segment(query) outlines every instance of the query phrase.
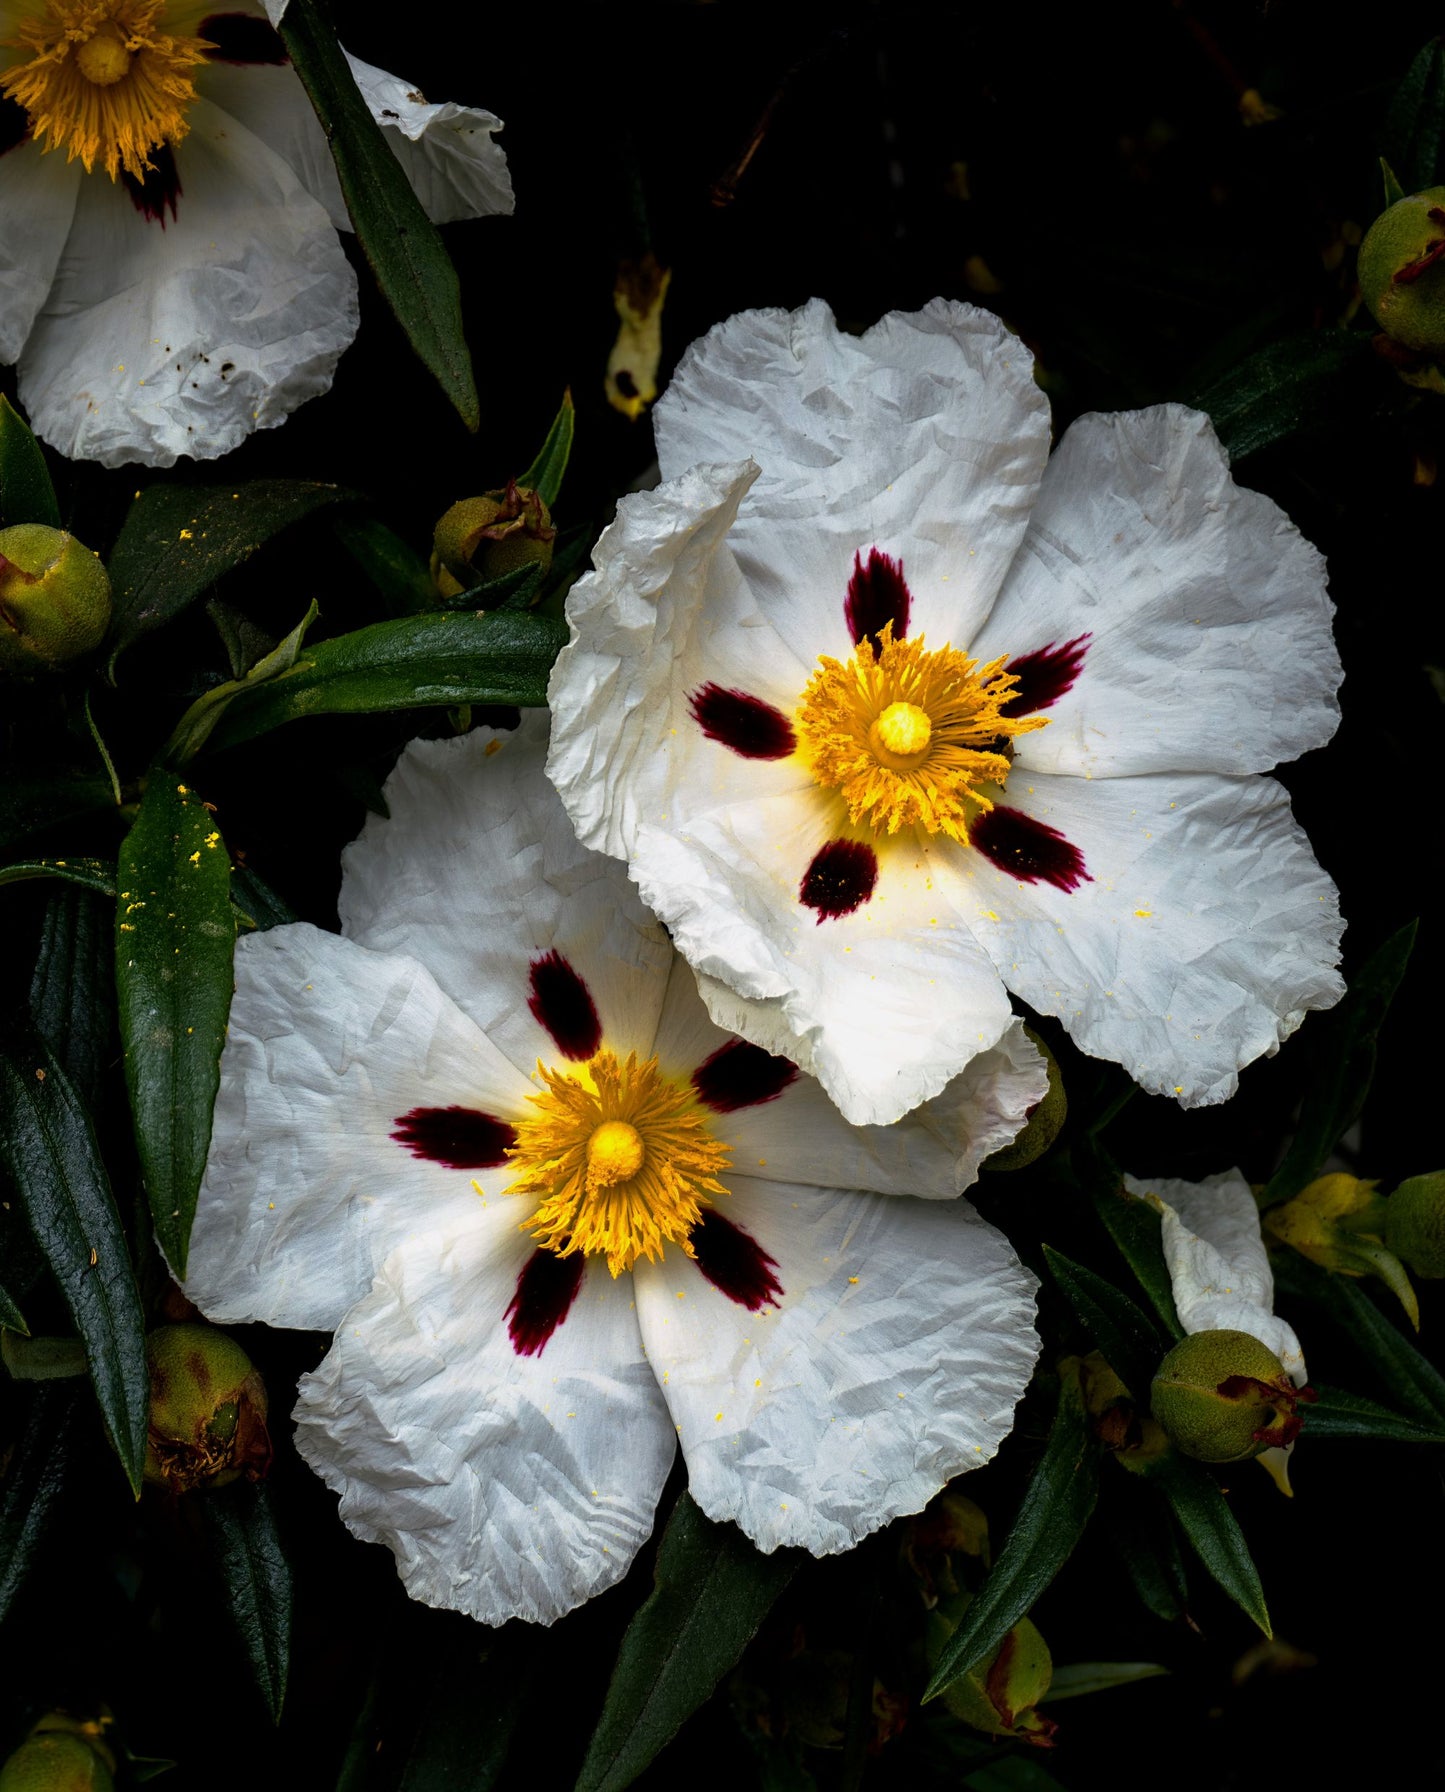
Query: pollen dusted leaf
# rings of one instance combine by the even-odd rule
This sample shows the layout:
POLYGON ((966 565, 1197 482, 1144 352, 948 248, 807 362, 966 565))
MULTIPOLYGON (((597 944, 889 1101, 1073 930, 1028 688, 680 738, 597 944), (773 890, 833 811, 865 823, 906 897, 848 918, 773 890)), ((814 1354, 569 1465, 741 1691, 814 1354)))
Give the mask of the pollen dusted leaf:
POLYGON ((625 1632, 603 1710, 577 1782, 576 1792, 621 1792, 640 1775, 733 1666, 805 1556, 801 1550, 781 1549, 763 1556, 735 1526, 708 1520, 685 1491, 673 1509, 657 1553, 654 1589, 625 1632))
POLYGON ((4 396, 0 394, 0 528, 22 523, 38 523, 54 528, 62 527, 60 511, 43 455, 30 429, 4 396))
POLYGON ((1211 1577, 1260 1628, 1267 1638, 1273 1634, 1259 1578, 1243 1533, 1213 1476, 1200 1464, 1173 1452, 1162 1458, 1149 1477, 1149 1483, 1162 1491, 1175 1517, 1211 1577))
POLYGON ((199 1496, 206 1530, 227 1597, 230 1617, 246 1655, 254 1681, 275 1724, 280 1721, 286 1690, 290 1655, 293 1577, 277 1529, 267 1486, 243 1480, 199 1496))
POLYGON ((73 1426, 84 1390, 72 1383, 50 1382, 29 1389, 29 1411, 25 1427, 9 1458, 0 1491, 0 1623, 4 1622, 39 1553, 60 1494, 73 1453, 73 1426))
POLYGON ((184 1276, 192 1219, 209 1146, 220 1059, 233 988, 232 960, 236 927, 230 899, 230 866, 225 844, 195 790, 159 766, 152 771, 135 824, 120 849, 116 917, 116 978, 125 1069, 141 1169, 158 1238, 176 1275, 184 1276))
POLYGON ((1044 1245, 1043 1252, 1049 1269, 1077 1316, 1116 1374, 1139 1400, 1147 1400, 1151 1380, 1171 1342, 1135 1302, 1103 1277, 1044 1245))

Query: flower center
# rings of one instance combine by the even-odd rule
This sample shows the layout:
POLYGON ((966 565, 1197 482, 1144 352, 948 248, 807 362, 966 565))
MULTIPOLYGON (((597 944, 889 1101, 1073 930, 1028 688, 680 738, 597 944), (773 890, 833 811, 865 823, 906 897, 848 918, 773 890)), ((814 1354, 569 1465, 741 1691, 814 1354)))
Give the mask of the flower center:
POLYGON ((1002 786, 1008 777, 1012 738, 1048 725, 1045 716, 1012 717, 1003 712, 1017 693, 1018 680, 1003 658, 981 665, 951 647, 927 651, 922 636, 895 642, 889 621, 874 639, 865 635, 848 662, 823 657, 804 690, 797 719, 798 741, 819 786, 840 789, 851 820, 890 834, 915 825, 966 843, 970 819, 994 806, 985 786, 1002 786))
POLYGON ((545 1248, 559 1254, 605 1255, 613 1277, 632 1267, 640 1256, 658 1261, 668 1240, 694 1255, 690 1234, 713 1197, 727 1192, 716 1174, 727 1167, 729 1147, 713 1138, 706 1116, 691 1087, 660 1075, 655 1058, 640 1063, 633 1052, 624 1062, 604 1047, 579 1071, 559 1072, 538 1066, 546 1088, 530 1100, 537 1111, 520 1120, 508 1156, 519 1173, 506 1192, 538 1199, 533 1213, 521 1226, 545 1248))
POLYGON ((79 158, 89 173, 98 162, 114 180, 120 173, 143 180, 153 149, 178 142, 189 130, 185 112, 196 96, 192 69, 203 60, 208 45, 199 38, 173 36, 155 29, 164 12, 165 0, 32 0, 5 45, 31 54, 0 75, 0 91, 27 110, 30 133, 45 150, 65 149, 68 161, 79 158))

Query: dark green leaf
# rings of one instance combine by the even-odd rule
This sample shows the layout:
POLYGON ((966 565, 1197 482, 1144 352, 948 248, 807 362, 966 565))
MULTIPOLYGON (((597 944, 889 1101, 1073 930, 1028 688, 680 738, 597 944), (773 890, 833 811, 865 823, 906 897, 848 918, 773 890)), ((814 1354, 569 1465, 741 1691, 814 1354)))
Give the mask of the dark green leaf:
POLYGON ((520 487, 536 490, 550 510, 556 503, 571 452, 575 426, 575 410, 569 388, 564 394, 562 403, 539 453, 529 467, 518 476, 517 483, 520 487))
POLYGON ((314 599, 299 623, 273 648, 259 659, 242 677, 224 682, 203 693, 186 710, 159 756, 161 763, 181 767, 203 747, 228 707, 238 696, 288 672, 295 666, 305 636, 319 611, 314 599))
POLYGON ((24 1381, 43 1381, 83 1377, 89 1372, 85 1348, 79 1337, 65 1336, 34 1337, 5 1328, 0 1330, 0 1360, 13 1379, 24 1381))
POLYGON ((1184 1615, 1189 1595, 1176 1529, 1169 1511, 1140 1477, 1128 1474, 1114 1479, 1103 1516, 1106 1539, 1123 1566, 1134 1589, 1146 1609, 1166 1622, 1175 1622, 1184 1615))
POLYGON ((59 529, 62 525, 60 511, 42 453, 30 429, 4 396, 0 394, 0 528, 22 523, 36 523, 59 529))
POLYGON ((1148 1203, 1128 1192, 1115 1165, 1096 1145, 1076 1148, 1077 1169, 1108 1232, 1144 1290, 1171 1340, 1184 1336, 1174 1305, 1171 1281, 1163 1254, 1160 1216, 1148 1203))
POLYGON ((256 1683, 273 1721, 279 1723, 285 1698, 290 1652, 292 1612, 292 1574, 277 1531, 266 1486, 243 1480, 200 1496, 206 1528, 229 1602, 230 1614, 256 1683))
POLYGON ((250 925, 259 930, 296 921, 299 916, 251 867, 239 865, 233 867, 231 885, 234 904, 250 925))
POLYGON ((1377 1037, 1409 959, 1418 924, 1413 921, 1386 940, 1357 973, 1341 1003, 1317 1024, 1315 1069, 1288 1152, 1269 1183, 1262 1204, 1266 1207, 1288 1200, 1314 1180, 1335 1145, 1358 1117, 1369 1091, 1377 1056, 1377 1037))
POLYGON ((1055 1667, 1047 1694, 1041 1704, 1093 1694, 1154 1677, 1167 1676, 1171 1670, 1159 1664, 1143 1662, 1085 1662, 1055 1667))
POLYGON ((131 506, 109 561, 114 594, 109 666, 112 679, 117 658, 134 640, 175 617, 280 531, 320 509, 353 500, 354 494, 333 485, 287 480, 259 480, 236 486, 152 485, 131 506))
POLYGON ((1315 1384, 1316 1404, 1300 1409, 1305 1419, 1304 1437, 1311 1443, 1330 1438, 1345 1438, 1412 1443, 1445 1444, 1445 1419, 1427 1428, 1362 1396, 1315 1384))
POLYGON ((426 561, 386 524, 359 512, 347 512, 333 519, 333 530, 339 542, 378 591, 390 612, 396 615, 421 613, 438 607, 438 593, 429 573, 426 561))
POLYGON ((68 822, 104 810, 115 812, 113 794, 108 779, 98 772, 72 769, 26 776, 22 773, 0 780, 0 850, 10 850, 30 836, 57 828, 68 822))
POLYGON ((0 1150, 25 1207, 33 1235, 56 1280, 86 1350, 91 1376, 109 1436, 138 1497, 146 1442, 149 1391, 142 1310, 123 1233, 89 1119, 63 1069, 40 1036, 19 1034, 0 1052, 0 1150))
POLYGON ((1073 1550, 1096 1504, 1099 1485, 1099 1452, 1092 1435, 1077 1372, 1065 1370, 1061 1377, 1057 1409, 1045 1448, 1003 1549, 957 1628, 945 1644, 923 1699, 930 1699, 998 1648, 1009 1631, 1049 1586, 1073 1550))
POLYGON ((1406 195, 1394 171, 1387 160, 1383 156, 1380 160, 1384 207, 1388 208, 1406 195))
POLYGON ((1364 332, 1324 329, 1276 340, 1243 360, 1221 379, 1191 396, 1190 402, 1208 413, 1232 461, 1237 462, 1279 440, 1302 431, 1326 425, 1338 417, 1341 379, 1358 365, 1366 364, 1371 356, 1370 337, 1364 332))
POLYGON ((432 607, 450 611, 493 611, 525 610, 531 607, 544 576, 542 567, 538 562, 512 569, 450 598, 437 597, 432 607))
POLYGON ((1125 1294, 1098 1274, 1044 1245, 1044 1255, 1051 1273, 1112 1369, 1138 1399, 1147 1400, 1150 1383, 1162 1357, 1170 1346, 1156 1324, 1125 1294))
POLYGON ((210 742, 213 750, 233 745, 305 716, 329 714, 358 714, 417 707, 442 707, 472 703, 538 707, 545 703, 549 667, 567 638, 566 626, 548 618, 503 612, 496 614, 432 614, 388 621, 308 647, 293 670, 237 697, 227 709, 210 742))
POLYGON ((0 1487, 0 1624, 5 1620, 32 1565, 58 1499, 73 1450, 74 1421, 83 1391, 74 1383, 48 1383, 31 1389, 28 1420, 9 1460, 0 1487))
POLYGON ((708 1520, 685 1491, 674 1508, 658 1550, 653 1590, 624 1635, 604 1706, 577 1783, 576 1792, 620 1792, 637 1778, 733 1666, 796 1569, 802 1552, 789 1549, 763 1556, 735 1526, 708 1520))
POLYGON ((275 639, 254 623, 245 612, 215 595, 206 600, 205 609, 225 648, 233 677, 239 679, 276 646, 275 639))
POLYGON ((1150 1484, 1162 1490, 1176 1519, 1210 1576, 1268 1637, 1273 1635, 1260 1581, 1244 1536, 1215 1480, 1202 1465, 1173 1452, 1161 1459, 1150 1475, 1150 1484))
POLYGON ((192 1218, 208 1150, 221 1053, 232 993, 235 922, 230 902, 228 851, 196 792, 159 766, 152 773, 134 826, 121 847, 116 912, 116 978, 125 1069, 142 1172, 158 1238, 177 1277, 184 1276, 192 1218))
POLYGON ((459 282, 443 244, 362 96, 335 36, 322 19, 314 0, 292 0, 281 26, 282 37, 328 139, 355 235, 382 293, 421 360, 429 368, 470 431, 479 427, 479 403, 463 326, 459 282))
POLYGON ((115 893, 115 867, 110 861, 91 858, 33 859, 0 865, 0 886, 38 879, 53 879, 72 884, 113 900, 115 893))
POLYGON ((1445 181, 1445 46, 1437 36, 1418 52, 1393 98, 1384 118, 1381 151, 1407 195, 1445 181))
POLYGON ((2 1284, 0 1286, 0 1328, 18 1333, 23 1336, 29 1336, 29 1328, 19 1307, 2 1284))

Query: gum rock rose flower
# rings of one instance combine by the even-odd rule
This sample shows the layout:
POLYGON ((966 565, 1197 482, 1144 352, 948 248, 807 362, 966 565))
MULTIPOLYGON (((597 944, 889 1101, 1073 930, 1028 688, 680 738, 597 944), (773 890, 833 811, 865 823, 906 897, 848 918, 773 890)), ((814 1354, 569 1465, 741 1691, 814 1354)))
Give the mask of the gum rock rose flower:
POLYGON ((582 848, 543 773, 546 719, 534 712, 513 735, 485 731, 408 748, 386 788, 391 820, 371 820, 344 857, 340 937, 296 923, 243 939, 208 1168, 194 1227, 186 1292, 212 1319, 336 1330, 328 1356, 300 1385, 298 1449, 341 1498, 341 1517, 360 1538, 388 1543, 413 1596, 498 1624, 514 1616, 549 1622, 621 1576, 644 1539, 679 1444, 698 1505, 770 1550, 787 1543, 830 1554, 927 1501, 948 1478, 989 1458, 1007 1431, 1037 1352, 1031 1278, 1004 1237, 957 1197, 987 1153, 1013 1138, 1046 1085, 1042 1062, 1018 1028, 900 1127, 855 1130, 791 1063, 723 1034, 707 1018, 692 977, 615 862, 582 848))
MULTIPOLYGON (((204 459, 227 453, 254 429, 278 426, 298 405, 325 391, 358 326, 357 283, 336 234, 351 227, 326 139, 275 29, 285 3, 212 5, 190 0, 0 0, 0 361, 19 364, 19 394, 37 434, 70 457, 169 466, 181 455, 204 459)), ((429 104, 404 81, 349 56, 358 85, 431 217, 439 222, 512 210, 512 191, 494 115, 452 104, 429 104)))
POLYGON ((839 332, 826 306, 742 313, 688 350, 655 413, 662 486, 625 499, 567 604, 573 639, 553 671, 550 773, 585 843, 621 858, 691 964, 714 1020, 815 1075, 852 1122, 888 1123, 932 1095, 1011 1024, 1009 992, 1061 1021, 1084 1052, 1118 1061, 1141 1086, 1193 1105, 1227 1099, 1239 1071, 1340 995, 1337 900, 1276 782, 1256 774, 1325 742, 1336 727, 1339 673, 1322 559, 1270 500, 1236 486, 1207 418, 1178 406, 1079 418, 1049 457, 1050 417, 1025 348, 988 312, 940 300, 853 337, 839 332))

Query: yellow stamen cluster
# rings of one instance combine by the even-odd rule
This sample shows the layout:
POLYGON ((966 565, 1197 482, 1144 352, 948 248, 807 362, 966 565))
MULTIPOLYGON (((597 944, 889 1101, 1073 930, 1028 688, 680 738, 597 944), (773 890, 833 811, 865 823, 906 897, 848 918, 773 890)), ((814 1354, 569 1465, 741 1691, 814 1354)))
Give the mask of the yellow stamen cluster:
POLYGON ((68 162, 79 158, 89 173, 98 163, 113 180, 122 172, 140 180, 151 165, 151 152, 163 144, 175 145, 189 130, 185 112, 196 96, 192 69, 203 60, 208 45, 199 38, 173 36, 160 30, 166 0, 29 0, 18 11, 14 35, 4 40, 7 47, 31 53, 0 75, 0 91, 27 110, 31 135, 47 150, 65 149, 68 162))
POLYGON ((819 785, 841 791, 850 818, 891 834, 915 825, 966 843, 969 820, 994 805, 981 787, 1004 784, 1011 760, 1006 747, 1013 737, 1046 726, 1047 717, 1006 717, 1002 709, 1016 693, 1017 680, 1001 657, 982 666, 951 646, 928 652, 923 637, 894 641, 890 622, 879 635, 880 647, 866 636, 847 663, 824 656, 805 689, 796 722, 800 746, 819 785))
POLYGON ((538 1065, 546 1090, 530 1098, 538 1112, 519 1121, 509 1155, 520 1174, 506 1192, 541 1199, 521 1228, 557 1254, 604 1254, 613 1277, 632 1267, 640 1256, 659 1261, 669 1240, 693 1255, 689 1235, 711 1197, 728 1192, 716 1175, 727 1166, 729 1148, 712 1137, 706 1115, 690 1087, 660 1075, 656 1058, 640 1063, 633 1052, 624 1062, 604 1048, 578 1072, 562 1073, 538 1065))

